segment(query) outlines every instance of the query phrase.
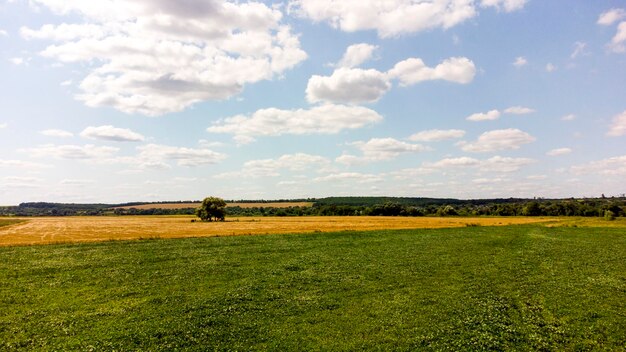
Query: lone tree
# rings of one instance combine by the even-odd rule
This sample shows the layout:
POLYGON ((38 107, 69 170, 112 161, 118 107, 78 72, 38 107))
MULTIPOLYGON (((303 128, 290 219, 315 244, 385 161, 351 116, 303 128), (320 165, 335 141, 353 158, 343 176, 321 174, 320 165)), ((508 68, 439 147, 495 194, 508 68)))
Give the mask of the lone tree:
POLYGON ((203 201, 199 208, 196 211, 196 215, 203 221, 224 221, 225 217, 225 210, 226 204, 224 200, 220 198, 216 197, 206 197, 203 201))

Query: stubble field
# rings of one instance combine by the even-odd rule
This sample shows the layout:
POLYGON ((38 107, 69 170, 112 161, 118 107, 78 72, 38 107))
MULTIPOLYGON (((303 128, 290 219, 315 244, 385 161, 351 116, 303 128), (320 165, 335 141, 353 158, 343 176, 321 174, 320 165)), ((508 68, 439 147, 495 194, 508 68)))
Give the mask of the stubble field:
POLYGON ((452 228, 474 226, 500 226, 537 223, 557 224, 564 219, 537 217, 492 217, 475 218, 453 217, 438 218, 432 217, 251 217, 229 218, 224 222, 192 222, 193 216, 124 216, 120 217, 38 217, 18 219, 24 221, 0 228, 0 246, 44 244, 71 242, 88 242, 114 240, 127 240, 147 238, 174 238, 228 236, 347 231, 366 231, 396 229, 452 228))

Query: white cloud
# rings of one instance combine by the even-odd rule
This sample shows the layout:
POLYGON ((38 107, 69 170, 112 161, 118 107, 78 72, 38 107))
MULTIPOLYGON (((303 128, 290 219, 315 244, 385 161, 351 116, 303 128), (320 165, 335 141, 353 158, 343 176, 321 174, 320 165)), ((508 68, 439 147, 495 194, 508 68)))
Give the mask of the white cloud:
POLYGON ((21 65, 25 63, 25 60, 22 58, 18 57, 14 57, 9 59, 10 62, 15 65, 21 65))
POLYGON ((524 166, 528 165, 535 162, 535 160, 528 158, 514 158, 508 157, 494 156, 482 162, 480 166, 481 170, 487 172, 505 173, 516 172, 524 166))
POLYGON ((498 119, 501 115, 501 114, 498 110, 494 109, 485 113, 475 113, 467 117, 466 120, 471 121, 479 121, 494 120, 498 119))
POLYGON ((475 74, 475 68, 473 62, 467 58, 453 57, 445 60, 434 68, 427 67, 420 58, 412 58, 399 62, 390 70, 386 74, 375 69, 341 68, 335 70, 331 76, 324 76, 314 75, 309 80, 306 91, 308 102, 352 103, 351 104, 370 102, 374 102, 381 98, 391 87, 390 79, 398 79, 401 86, 406 86, 429 80, 444 80, 464 84, 471 82, 475 74))
POLYGON ((393 138, 373 138, 366 142, 359 141, 351 143, 363 152, 364 156, 370 159, 382 160, 392 158, 404 153, 419 152, 430 149, 418 144, 413 144, 400 141, 393 138))
POLYGON ((514 67, 520 68, 528 64, 528 62, 526 58, 519 56, 521 57, 517 57, 515 61, 512 63, 514 67))
POLYGON ((566 115, 562 117, 561 118, 562 121, 572 121, 576 119, 576 115, 572 114, 567 114, 569 115, 566 115))
POLYGON ((586 51, 587 43, 578 41, 574 43, 574 49, 571 55, 570 56, 571 59, 575 59, 579 56, 584 56, 588 55, 588 52, 586 51))
POLYGON ((548 63, 545 68, 546 71, 549 72, 553 72, 557 70, 559 68, 551 63, 548 63))
POLYGON ((615 116, 613 119, 612 124, 610 127, 609 131, 607 133, 608 136, 614 136, 612 137, 622 136, 626 135, 626 110, 620 114, 615 116))
POLYGON ((576 174, 596 174, 607 175, 611 176, 615 175, 619 176, 626 175, 626 155, 622 155, 624 156, 619 156, 591 162, 583 165, 573 166, 570 170, 576 174))
POLYGON ((608 26, 624 18, 626 18, 626 11, 623 9, 619 8, 616 8, 609 10, 601 14, 598 19, 597 24, 602 25, 608 26))
POLYGON ((490 152, 504 150, 513 150, 518 149, 523 145, 535 141, 535 138, 530 135, 529 134, 518 129, 506 129, 489 131, 481 134, 475 142, 459 142, 458 144, 464 152, 490 152))
POLYGON ((59 84, 62 86, 69 86, 74 82, 71 80, 66 80, 62 82, 59 84))
POLYGON ((341 60, 337 63, 336 67, 352 68, 360 66, 363 63, 371 59, 374 53, 378 48, 378 46, 368 44, 364 43, 350 45, 347 49, 341 60))
POLYGON ((343 173, 336 173, 330 174, 326 176, 316 178, 312 181, 319 182, 348 182, 365 183, 380 182, 384 179, 378 175, 370 174, 356 173, 347 172, 343 173))
POLYGON ((284 169, 299 172, 314 168, 318 171, 326 169, 330 164, 330 160, 321 156, 301 153, 283 155, 276 159, 269 159, 253 160, 245 162, 241 170, 236 172, 229 172, 213 176, 216 178, 228 178, 241 177, 245 178, 266 177, 275 177, 280 176, 280 171, 284 169))
MULTIPOLYGON (((290 11, 317 22, 327 21, 332 27, 348 32, 352 32, 364 30, 376 30, 381 38, 423 31, 436 28, 451 28, 476 16, 478 12, 474 1, 466 0, 411 1, 405 0, 345 0, 341 1, 329 0, 291 0, 289 4, 290 11)), ((521 8, 526 1, 520 0, 505 0, 501 1, 484 1, 484 6, 494 6, 501 3, 506 11, 512 11, 521 8)))
POLYGON ((472 81, 476 72, 475 64, 467 58, 463 57, 453 57, 445 60, 433 68, 426 66, 424 62, 418 58, 410 58, 397 63, 388 73, 389 77, 399 79, 401 86, 409 86, 423 81, 434 80, 444 80, 462 84, 466 84, 472 81))
POLYGON ((0 36, 7 37, 9 36, 8 32, 5 30, 0 29, 0 36))
POLYGON ((430 142, 461 138, 467 133, 463 130, 455 129, 444 130, 434 129, 419 132, 414 134, 409 137, 409 140, 414 141, 426 142, 430 142))
POLYGON ((76 15, 85 23, 75 24, 45 25, 38 29, 21 28, 22 36, 28 39, 41 39, 55 42, 42 51, 41 55, 63 63, 86 62, 91 70, 79 85, 82 92, 75 97, 91 107, 109 106, 124 112, 156 115, 183 110, 196 102, 227 99, 241 92, 246 85, 280 76, 307 58, 307 54, 300 48, 298 36, 293 34, 289 26, 283 24, 281 11, 259 2, 186 1, 182 2, 138 0, 114 0, 98 3, 78 1, 34 0, 30 2, 47 8, 60 15, 76 15))
POLYGON ((91 139, 105 140, 109 141, 124 142, 140 142, 145 140, 144 136, 128 129, 117 128, 110 125, 96 127, 92 126, 85 128, 80 134, 81 137, 91 139))
POLYGON ((12 160, 0 159, 0 168, 12 168, 10 169, 16 168, 35 169, 48 168, 51 166, 49 165, 39 163, 35 163, 21 160, 12 160))
POLYGON ((510 114, 515 114, 517 115, 534 113, 535 111, 536 110, 526 107, 518 106, 514 106, 509 108, 508 108, 503 112, 510 114))
POLYGON ((64 130, 58 129, 46 129, 48 130, 43 130, 39 132, 41 134, 46 136, 55 137, 65 138, 74 136, 73 135, 73 133, 64 130))
POLYGON ((553 149, 547 152, 546 155, 551 156, 559 156, 569 154, 573 151, 572 150, 571 148, 555 148, 557 149, 553 149))
POLYGON ((626 47, 623 42, 626 42, 626 21, 624 21, 619 23, 617 30, 617 32, 608 45, 609 50, 616 53, 621 53, 626 52, 626 47))
POLYGON ((306 91, 308 102, 318 102, 323 101, 328 102, 351 103, 373 102, 378 100, 391 88, 391 84, 388 79, 386 74, 373 69, 366 70, 360 69, 339 68, 329 77, 314 75, 309 79, 306 91))
POLYGON ((192 167, 204 165, 215 164, 225 159, 226 155, 204 148, 198 149, 163 145, 153 144, 146 145, 137 147, 139 154, 136 159, 140 162, 140 167, 147 168, 163 169, 168 167, 166 162, 171 160, 176 161, 178 165, 183 166, 192 167))
POLYGON ((48 144, 37 147, 24 149, 19 150, 22 152, 27 153, 32 157, 41 158, 53 157, 52 158, 60 159, 85 160, 92 159, 105 159, 113 156, 119 149, 114 147, 87 145, 82 146, 76 145, 58 145, 48 144))
POLYGON ((311 109, 285 110, 274 108, 262 109, 257 111, 250 116, 238 115, 226 118, 217 122, 206 130, 212 133, 226 133, 235 135, 235 139, 240 143, 248 143, 254 141, 254 137, 261 136, 277 136, 287 134, 302 135, 307 134, 334 134, 346 129, 354 129, 359 128, 382 121, 383 117, 374 111, 363 107, 336 105, 322 105, 311 109))
POLYGON ((96 182, 95 180, 81 179, 64 179, 59 182, 59 183, 63 185, 74 186, 84 186, 90 184, 95 184, 96 182))
POLYGON ((484 172, 497 173, 508 173, 517 171, 522 167, 535 162, 533 159, 525 158, 516 158, 495 156, 485 160, 481 160, 469 157, 446 158, 433 163, 424 163, 422 168, 429 169, 437 169, 441 170, 450 169, 473 169, 477 168, 484 172))
POLYGON ((9 126, 8 125, 7 123, 1 123, 0 125, 0 129, 3 129, 9 126))
POLYGON ((521 10, 524 6, 528 0, 481 0, 481 6, 486 7, 490 6, 495 7, 499 10, 503 9, 506 12, 512 12, 517 10, 521 10))
POLYGON ((433 163, 429 163, 427 162, 423 164, 423 167, 431 169, 433 168, 436 169, 459 168, 474 167, 480 165, 480 160, 474 158, 468 157, 459 157, 455 158, 446 158, 433 163))

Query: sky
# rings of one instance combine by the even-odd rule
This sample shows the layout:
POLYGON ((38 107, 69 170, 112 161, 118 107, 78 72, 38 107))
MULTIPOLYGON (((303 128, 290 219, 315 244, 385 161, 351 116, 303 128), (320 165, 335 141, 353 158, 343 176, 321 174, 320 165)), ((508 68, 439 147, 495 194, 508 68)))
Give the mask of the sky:
POLYGON ((314 0, 258 1, 178 0, 0 0, 0 206, 30 201, 117 203, 135 201, 195 200, 214 195, 228 199, 286 199, 337 196, 386 196, 472 198, 544 197, 551 198, 614 196, 626 193, 626 4, 623 0, 314 0))

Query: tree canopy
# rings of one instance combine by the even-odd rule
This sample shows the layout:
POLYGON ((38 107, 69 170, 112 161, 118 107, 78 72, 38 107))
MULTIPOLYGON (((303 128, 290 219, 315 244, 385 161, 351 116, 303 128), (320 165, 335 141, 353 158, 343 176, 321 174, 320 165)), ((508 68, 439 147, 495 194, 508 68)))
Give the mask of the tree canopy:
POLYGON ((196 209, 196 215, 203 221, 224 221, 225 217, 225 212, 226 202, 222 198, 216 197, 206 197, 202 202, 199 208, 196 209))

